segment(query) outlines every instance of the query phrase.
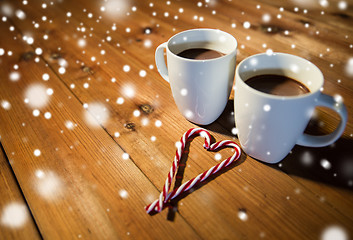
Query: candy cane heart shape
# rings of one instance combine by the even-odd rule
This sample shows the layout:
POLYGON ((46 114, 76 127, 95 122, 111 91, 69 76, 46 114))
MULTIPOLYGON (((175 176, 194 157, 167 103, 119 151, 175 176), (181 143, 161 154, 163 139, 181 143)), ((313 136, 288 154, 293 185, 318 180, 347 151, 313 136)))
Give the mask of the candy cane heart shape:
POLYGON ((235 142, 228 140, 218 142, 211 144, 211 136, 209 132, 201 128, 192 128, 185 132, 180 140, 180 144, 177 144, 177 148, 175 157, 170 170, 167 177, 162 191, 160 194, 159 198, 144 208, 148 214, 156 213, 161 212, 166 205, 171 200, 175 198, 182 193, 187 191, 199 183, 204 181, 211 176, 215 174, 228 166, 239 158, 241 154, 241 150, 239 146, 235 142), (204 148, 210 151, 216 151, 220 148, 227 147, 234 147, 234 154, 230 157, 224 160, 218 164, 212 167, 208 170, 191 179, 172 191, 170 192, 171 185, 176 173, 180 163, 181 157, 184 151, 187 140, 190 138, 198 135, 205 138, 204 148))

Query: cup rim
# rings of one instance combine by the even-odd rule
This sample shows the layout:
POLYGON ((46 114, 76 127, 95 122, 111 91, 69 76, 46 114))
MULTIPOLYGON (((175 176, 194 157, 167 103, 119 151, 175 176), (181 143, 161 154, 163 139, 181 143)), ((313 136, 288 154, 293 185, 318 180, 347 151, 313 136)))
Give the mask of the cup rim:
POLYGON ((279 52, 274 52, 270 54, 266 53, 261 53, 253 55, 250 56, 244 59, 237 65, 236 70, 236 81, 239 81, 246 86, 248 90, 261 96, 272 99, 278 99, 282 100, 293 99, 301 99, 306 98, 312 96, 312 95, 322 91, 322 89, 324 81, 324 77, 322 71, 314 64, 310 61, 304 58, 291 54, 279 52), (274 56, 283 56, 291 58, 295 58, 298 60, 306 62, 311 65, 316 72, 320 75, 320 79, 321 83, 319 83, 319 87, 312 91, 310 88, 310 92, 304 94, 292 96, 287 96, 283 95, 283 96, 266 93, 263 92, 255 89, 246 84, 242 77, 240 75, 239 70, 245 62, 249 61, 249 59, 254 58, 258 56, 265 56, 263 55, 274 56))
POLYGON ((205 28, 193 28, 195 29, 190 29, 177 33, 168 39, 170 40, 167 41, 166 48, 167 52, 169 52, 175 57, 186 61, 195 62, 205 62, 216 61, 227 57, 230 55, 236 54, 238 43, 235 37, 231 34, 227 32, 223 31, 219 29, 205 28), (203 60, 197 59, 191 59, 178 56, 177 54, 170 50, 169 46, 170 46, 172 39, 180 35, 185 34, 188 32, 195 32, 197 31, 206 31, 221 32, 226 35, 230 37, 234 42, 234 49, 228 53, 216 58, 208 59, 201 59, 203 60))

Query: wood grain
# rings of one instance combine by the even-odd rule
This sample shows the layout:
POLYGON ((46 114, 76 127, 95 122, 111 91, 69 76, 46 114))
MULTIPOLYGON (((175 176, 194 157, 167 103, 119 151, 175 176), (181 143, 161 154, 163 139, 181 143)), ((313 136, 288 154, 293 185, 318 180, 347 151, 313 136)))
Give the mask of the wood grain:
MULTIPOLYGON (((13 16, 0 23, 0 31, 6 33, 0 40, 0 46, 7 51, 1 58, 0 76, 7 80, 1 82, 0 97, 11 104, 10 110, 0 109, 1 135, 6 154, 14 153, 12 167, 43 238, 154 238, 254 239, 264 237, 272 239, 318 239, 328 226, 339 225, 351 236, 353 231, 351 173, 343 171, 341 167, 351 163, 351 153, 353 125, 351 119, 342 138, 333 146, 317 150, 297 147, 277 166, 265 165, 243 154, 240 161, 214 179, 179 201, 173 222, 167 220, 168 209, 153 217, 144 213, 143 206, 154 200, 161 190, 175 152, 175 143, 186 130, 195 125, 185 120, 176 109, 168 84, 159 76, 154 65, 154 48, 177 32, 191 28, 203 27, 218 28, 231 33, 238 39, 239 47, 237 62, 250 55, 268 50, 286 52, 308 58, 321 68, 326 78, 324 92, 331 95, 339 93, 343 97, 352 118, 352 83, 345 73, 345 64, 349 58, 349 37, 353 37, 348 21, 339 19, 327 8, 325 18, 321 17, 319 7, 309 10, 311 14, 304 14, 293 11, 292 5, 283 2, 249 1, 246 5, 236 1, 205 2, 179 1, 129 2, 125 9, 115 15, 109 15, 109 9, 102 10, 104 3, 92 1, 88 3, 82 0, 44 4, 39 1, 8 3, 15 9, 22 9, 26 15, 25 19, 13 16), (26 92, 33 82, 52 89, 48 104, 42 107, 34 107, 24 101, 26 92), (326 157, 333 166, 329 171, 322 168, 319 161, 326 157), (15 71, 20 73, 19 81, 10 81, 8 75, 15 71), (311 156, 312 166, 302 164, 306 156, 311 156), (34 43, 29 45, 22 39, 33 35, 34 43), (272 21, 264 23, 263 14, 270 14, 272 21), (39 117, 32 116, 35 108, 41 111, 39 117), (44 72, 50 75, 48 82, 42 79, 44 72), (245 20, 252 24, 249 29, 243 27, 245 20), (41 151, 40 157, 33 154, 36 148, 41 151), (44 52, 39 55, 34 54, 38 47, 44 52), (238 216, 246 212, 247 221, 238 216), (339 22, 338 26, 333 25, 330 19, 339 22), (59 73, 64 64, 66 73, 59 73), (47 119, 44 113, 51 113, 51 118, 47 119), (12 56, 5 55, 12 50, 12 56)), ((187 180, 217 163, 213 153, 204 152, 200 137, 190 143, 183 180, 187 180)), ((238 141, 231 133, 234 126, 231 99, 226 110, 219 120, 208 126, 216 140, 231 138, 238 141)), ((310 132, 330 132, 337 124, 337 117, 325 109, 320 109, 318 120, 309 127, 310 132)), ((219 153, 224 157, 232 153, 228 148, 219 153)))
POLYGON ((192 238, 198 238, 193 229, 181 218, 172 223, 164 222, 164 214, 151 218, 144 211, 144 206, 150 201, 157 196, 157 190, 131 160, 124 157, 124 152, 102 128, 95 128, 86 124, 87 119, 93 120, 90 115, 85 115, 85 110, 82 105, 56 76, 51 74, 49 83, 42 82, 43 69, 49 71, 43 62, 36 63, 32 61, 17 61, 25 50, 21 39, 12 40, 13 35, 7 39, 9 48, 14 49, 12 57, 6 66, 3 62, 3 69, 10 69, 15 64, 27 71, 21 71, 21 82, 12 82, 6 86, 1 85, 1 96, 8 100, 12 107, 6 112, 2 112, 0 120, 9 124, 2 126, 1 135, 4 142, 4 147, 7 151, 15 153, 12 166, 25 195, 37 224, 44 238, 123 238, 134 237, 147 238, 151 235, 157 237, 188 236, 192 238), (23 103, 23 94, 32 84, 39 84, 43 86, 45 91, 50 87, 54 92, 47 105, 41 109, 42 113, 38 118, 33 118, 33 109, 23 103), (18 144, 10 144, 19 137, 25 140, 18 144), (50 120, 43 117, 46 112, 52 113, 50 120), (13 102, 11 96, 18 96, 19 103, 13 102), (37 149, 41 151, 40 155, 34 153, 37 149), (181 227, 184 231, 182 233, 178 231, 181 227), (20 114, 22 118, 15 118, 20 114), (71 124, 67 125, 68 120, 71 124))
POLYGON ((3 239, 40 239, 40 234, 32 217, 30 211, 24 198, 18 187, 18 185, 10 167, 9 163, 1 147, 0 152, 0 193, 1 191, 0 206, 1 211, 0 219, 2 227, 0 229, 0 237, 3 239))

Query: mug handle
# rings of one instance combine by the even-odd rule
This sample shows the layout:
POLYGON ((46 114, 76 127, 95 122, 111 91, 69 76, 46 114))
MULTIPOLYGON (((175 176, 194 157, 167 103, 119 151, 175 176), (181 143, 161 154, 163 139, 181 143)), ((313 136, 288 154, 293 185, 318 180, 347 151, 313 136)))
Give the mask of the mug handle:
POLYGON ((166 49, 167 43, 168 42, 165 42, 161 44, 157 47, 155 54, 155 60, 157 68, 158 71, 165 81, 169 82, 169 79, 168 72, 164 56, 164 49, 166 49))
POLYGON ((321 136, 314 136, 307 134, 303 134, 301 138, 298 140, 297 144, 299 145, 311 147, 321 147, 329 145, 335 142, 342 134, 345 128, 347 121, 347 113, 346 106, 342 103, 337 103, 332 96, 327 95, 325 94, 321 94, 317 100, 316 106, 322 106, 327 107, 332 109, 340 115, 341 120, 336 130, 329 134, 321 136))

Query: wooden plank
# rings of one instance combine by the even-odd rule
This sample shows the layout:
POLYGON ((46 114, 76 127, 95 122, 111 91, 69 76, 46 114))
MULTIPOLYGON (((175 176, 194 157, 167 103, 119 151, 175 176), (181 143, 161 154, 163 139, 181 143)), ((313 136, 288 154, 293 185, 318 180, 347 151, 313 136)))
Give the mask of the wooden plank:
POLYGON ((165 222, 166 212, 152 218, 144 212, 144 206, 157 197, 157 190, 126 154, 101 127, 90 126, 86 121, 92 121, 92 116, 88 115, 80 102, 71 94, 69 90, 46 65, 43 61, 36 62, 32 60, 26 61, 21 58, 26 49, 21 37, 15 32, 9 31, 9 24, 1 23, 0 30, 7 33, 0 41, 1 46, 6 45, 6 53, 12 52, 11 56, 2 57, 0 75, 5 80, 0 83, 0 94, 2 101, 7 101, 10 107, 0 108, 0 120, 2 125, 0 134, 6 151, 14 154, 11 159, 12 166, 38 226, 44 238, 89 238, 93 239, 102 238, 112 239, 121 238, 148 238, 152 236, 156 238, 198 238, 198 236, 183 218, 178 218, 173 222, 165 222), (12 72, 15 64, 20 77, 17 81, 11 81, 8 76, 12 72), (43 73, 47 73, 51 76, 48 82, 42 80, 43 73), (35 108, 40 111, 39 117, 34 113, 35 108), (46 102, 48 90, 50 94, 46 102))
MULTIPOLYGON (((294 207, 302 202, 301 197, 297 197, 291 208, 284 210, 288 196, 301 186, 290 180, 288 176, 255 162, 248 158, 241 166, 241 174, 237 174, 239 169, 234 168, 222 177, 222 181, 215 180, 207 185, 207 191, 202 188, 197 191, 198 195, 192 194, 182 201, 183 205, 179 206, 181 214, 195 224, 195 228, 207 222, 205 229, 198 230, 203 237, 212 236, 239 236, 238 233, 232 233, 232 229, 240 232, 244 236, 258 237, 262 233, 270 237, 298 236, 302 232, 309 236, 317 236, 322 229, 323 223, 340 217, 329 208, 324 210, 314 204, 315 199, 309 190, 305 190, 303 196, 305 204, 305 208, 299 211, 294 207), (272 215, 278 220, 293 214, 300 224, 314 227, 300 228, 287 226, 282 234, 275 230, 281 227, 282 222, 276 223, 265 232, 265 226, 258 222, 251 222, 252 226, 258 226, 255 231, 241 224, 237 216, 239 209, 245 206, 250 216, 247 225, 257 217, 261 219, 267 219, 272 215), (214 203, 223 202, 222 199, 230 199, 233 201, 222 206, 216 205, 201 217, 197 215, 209 207, 210 198, 214 203), (214 227, 219 221, 223 223, 222 227, 223 233, 216 232, 214 227), (271 186, 273 180, 265 177, 264 173, 268 174, 275 179, 279 179, 277 186, 271 186), (323 214, 318 217, 311 217, 313 212, 323 214), (274 200, 280 203, 278 207, 273 204, 274 200), (250 189, 251 193, 247 196, 244 192, 250 189), (282 189, 289 184, 291 187, 286 190, 282 189), (219 190, 220 186, 224 187, 227 191, 219 190), (236 221, 240 226, 231 225, 236 221), (301 214, 309 209, 313 210, 303 214, 301 214), (246 196, 238 196, 240 192, 246 196), (263 201, 264 196, 269 199, 263 201), (337 216, 332 218, 331 214, 337 216), (197 202, 200 206, 195 206, 197 202), (195 219, 196 215, 200 219, 195 219)), ((96 70, 95 75, 91 76, 89 89, 85 89, 82 85, 82 77, 76 78, 62 76, 63 81, 69 86, 75 82, 74 94, 83 102, 90 102, 98 99, 103 102, 108 98, 110 103, 118 96, 125 96, 122 90, 123 82, 117 82, 118 87, 108 83, 112 76, 143 86, 142 93, 137 87, 138 94, 132 99, 126 98, 122 106, 109 105, 109 112, 113 112, 114 124, 109 121, 103 124, 112 137, 117 129, 124 129, 117 140, 153 182, 160 188, 163 183, 165 174, 168 170, 174 150, 174 143, 180 136, 184 129, 192 125, 183 120, 173 106, 171 96, 165 83, 153 82, 152 78, 161 78, 153 71, 147 73, 151 78, 141 80, 138 76, 139 71, 148 65, 142 59, 137 64, 132 51, 127 54, 120 53, 103 43, 106 48, 120 59, 124 59, 131 67, 131 71, 127 73, 120 72, 125 63, 107 56, 109 64, 93 65, 96 70), (172 133, 165 137, 165 127, 157 129, 152 125, 145 126, 141 123, 135 125, 135 131, 130 132, 124 128, 126 122, 137 121, 132 113, 143 102, 152 103, 155 109, 154 113, 148 115, 149 121, 162 120, 163 126, 168 125, 177 126, 179 133, 172 133), (152 132, 160 141, 151 147, 150 137, 152 132), (144 161, 153 157, 154 163, 144 161), (161 170, 156 171, 156 166, 162 165, 161 170), (173 117, 165 117, 165 113, 171 114, 173 117), (107 94, 102 97, 100 93, 107 94), (158 93, 158 101, 155 97, 158 93), (147 159, 145 154, 149 154, 147 159)), ((61 43, 62 36, 67 35, 74 29, 62 30, 52 35, 54 40, 49 43, 40 40, 37 46, 48 46, 45 52, 61 46, 66 59, 73 68, 68 68, 67 73, 81 73, 80 66, 75 66, 75 61, 88 62, 91 56, 99 56, 94 46, 89 44, 85 49, 86 55, 82 57, 80 50, 70 49, 74 40, 66 44, 61 43)), ((189 173, 185 172, 185 178, 192 176, 207 166, 214 164, 214 160, 200 150, 191 148, 189 162, 199 161, 199 165, 189 173)), ((166 27, 163 31, 166 38, 173 33, 166 27)), ((97 38, 93 38, 92 43, 97 43, 103 37, 100 33, 97 38)), ((52 19, 65 19, 65 12, 58 16, 52 19)), ((119 42, 126 43, 122 36, 117 35, 119 42)), ((69 20, 77 27, 80 21, 69 20)), ((79 11, 73 12, 74 8, 69 8, 75 15, 80 16, 79 11)), ((217 139, 225 135, 215 134, 217 139)), ((60 29, 60 25, 53 27, 54 30, 60 29)), ((57 69, 56 65, 52 63, 53 69, 57 69)), ((100 24, 93 29, 99 29, 100 24)), ((126 41, 127 46, 129 42, 129 37, 126 41)), ((143 28, 140 26, 136 31, 143 28)), ((46 58, 49 63, 50 58, 46 58)))
POLYGON ((0 202, 0 239, 23 239, 27 238, 32 239, 39 239, 41 238, 40 234, 32 217, 29 209, 13 174, 7 158, 1 147, 0 152, 0 191, 1 195, 0 202))
MULTIPOLYGON (((251 41, 258 41, 254 43, 245 44, 245 51, 248 45, 251 47, 257 46, 257 52, 261 47, 261 41, 272 43, 268 47, 288 50, 292 54, 303 54, 303 57, 307 57, 320 66, 326 77, 325 92, 332 95, 338 93, 344 97, 348 110, 351 115, 352 100, 350 92, 353 86, 346 76, 345 63, 341 61, 348 57, 341 54, 342 50, 349 48, 349 39, 345 36, 352 35, 351 28, 343 32, 337 27, 328 26, 319 22, 315 26, 320 33, 316 37, 318 41, 315 45, 315 50, 311 45, 312 33, 306 27, 304 23, 310 21, 310 16, 294 14, 287 11, 281 11, 265 4, 255 1, 250 1, 246 8, 242 3, 235 1, 224 3, 229 4, 227 7, 217 9, 217 15, 221 16, 226 23, 232 21, 241 27, 243 21, 251 20, 251 27, 247 33, 251 37, 251 41), (268 33, 264 27, 263 15, 259 14, 259 4, 262 13, 271 14, 272 18, 268 26, 274 30, 268 33), (291 41, 297 48, 289 50, 291 41), (321 54, 323 52, 324 57, 313 55, 316 51, 321 54), (336 54, 330 54, 327 50, 327 46, 336 54), (345 84, 342 84, 336 79, 343 79, 345 84), (281 18, 274 18, 279 11, 281 18), (284 34, 286 30, 289 30, 289 35, 284 34), (231 17, 237 16, 236 20, 231 17), (233 7, 232 11, 227 10, 233 7), (308 48, 312 52, 307 52, 308 48), (330 65, 330 67, 324 67, 330 65)), ((316 158, 320 157, 322 159, 316 159, 315 172, 321 172, 326 171, 326 174, 316 174, 315 179, 330 184, 348 188, 352 185, 349 175, 337 177, 337 172, 341 171, 344 165, 349 166, 351 157, 349 146, 351 144, 352 132, 350 123, 343 138, 336 143, 334 147, 339 154, 339 159, 334 159, 332 150, 333 146, 309 151, 314 154, 316 158), (319 160, 325 159, 325 154, 332 164, 332 168, 329 172, 320 166, 319 160), (331 155, 331 159, 327 156, 331 155)), ((329 186, 321 184, 309 184, 310 181, 303 181, 309 190, 316 189, 312 192, 322 199, 326 196, 336 196, 333 206, 338 206, 339 209, 348 216, 352 216, 351 208, 341 202, 347 202, 349 206, 353 199, 351 194, 339 189, 334 189, 329 186), (345 195, 344 200, 341 199, 341 194, 345 195), (336 194, 332 193, 336 190, 336 194)), ((320 129, 320 134, 326 134, 334 130, 338 123, 337 118, 333 121, 332 117, 337 117, 334 113, 323 109, 319 109, 317 115, 316 126, 311 128, 311 132, 321 124, 325 127, 320 129)), ((283 161, 283 170, 289 174, 305 172, 307 168, 300 166, 302 163, 301 158, 302 152, 306 152, 305 148, 299 148, 299 151, 294 151, 294 154, 283 161), (290 168, 294 169, 292 172, 290 168)), ((202 11, 201 7, 199 13, 207 19, 210 19, 210 9, 202 11)), ((178 21, 183 19, 186 23, 188 15, 179 15, 178 21)), ((310 179, 310 173, 300 175, 310 179)), ((188 0, 190 10, 193 3, 188 0)), ((296 177, 296 181, 301 182, 301 178, 296 177)), ((349 19, 344 23, 349 26, 349 19)), ((227 31, 234 31, 228 27, 227 31)), ((224 27, 220 22, 217 25, 224 27)), ((170 6, 170 11, 174 8, 170 6)))
MULTIPOLYGON (((77 11, 76 14, 78 14, 77 11)), ((94 21, 93 20, 93 22, 94 22, 94 21)))
POLYGON ((309 19, 310 25, 318 23, 321 23, 328 27, 339 28, 343 30, 344 32, 352 30, 347 22, 351 21, 353 16, 352 11, 352 1, 342 1, 338 0, 328 1, 284 1, 285 0, 272 1, 264 0, 260 3, 270 5, 277 8, 282 8, 295 13, 299 15, 302 15, 309 19))
MULTIPOLYGON (((230 236, 239 236, 239 234, 241 234, 246 235, 243 233, 239 233, 238 231, 234 231, 233 226, 230 224, 225 225, 223 228, 224 231, 214 231, 214 227, 209 226, 213 224, 213 221, 209 223, 206 225, 210 227, 208 228, 202 228, 202 233, 206 238, 207 234, 213 234, 210 236, 226 236, 227 233, 229 237, 230 236)), ((217 209, 211 209, 213 210, 209 213, 214 213, 218 220, 222 219, 222 215, 218 216, 217 215, 217 209)), ((147 158, 140 153, 142 155, 133 157, 132 158, 132 159, 139 160, 139 159, 144 160, 147 158)), ((174 145, 175 140, 169 140, 170 144, 170 148, 172 148, 173 150, 170 152, 174 152, 174 145)), ((164 171, 159 175, 164 176, 159 179, 162 183, 165 176, 166 171, 164 171)), ((202 204, 204 207, 208 203, 209 199, 203 199, 202 204)), ((167 169, 169 169, 170 165, 170 156, 166 161, 167 169)), ((199 196, 196 201, 194 200, 190 200, 195 204, 196 204, 201 200, 199 196)), ((233 219, 233 220, 237 218, 237 214, 232 214, 231 218, 233 219)), ((150 191, 146 188, 144 189, 146 194, 150 195, 150 191)), ((248 229, 246 229, 247 235, 251 235, 251 231, 248 229)), ((201 222, 204 219, 200 219, 199 222, 193 224, 205 224, 201 222)), ((222 199, 222 195, 217 196, 220 202, 222 199)), ((132 144, 131 146, 131 141, 129 141, 127 146, 125 147, 133 146, 132 144)), ((128 152, 132 157, 133 152, 133 150, 128 151, 128 152)), ((144 142, 141 142, 139 147, 143 146, 144 142)), ((114 123, 109 123, 110 119, 106 124, 112 124, 114 123)), ((128 134, 131 130, 126 130, 128 134)), ((138 220, 135 220, 137 225, 138 224, 138 220)), ((86 102, 84 98, 82 102, 86 102)), ((121 108, 120 111, 125 112, 121 108)), ((235 208, 234 211, 237 211, 237 208, 235 208)), ((131 107, 129 111, 131 114, 131 107)), ((211 161, 211 165, 213 163, 212 159, 211 161)), ((151 170, 150 173, 155 170, 151 170)), ((158 195, 153 196, 156 198, 157 196, 158 195)), ((137 210, 143 210, 141 208, 137 210)), ((182 234, 185 235, 184 231, 182 234)), ((155 199, 151 199, 150 201, 151 201, 155 199)), ((71 63, 71 61, 67 62, 71 63)), ((137 131, 133 131, 131 132, 135 132, 137 131)), ((121 134, 122 138, 123 134, 121 134)), ((98 84, 97 86, 94 87, 98 87, 98 84)), ((256 234, 257 236, 257 233, 253 233, 256 234)), ((164 159, 166 159, 165 156, 164 159)), ((135 143, 137 142, 136 140, 135 143)), ((178 219, 180 218, 175 218, 178 219)))
MULTIPOLYGON (((150 16, 157 15, 149 20, 144 16, 138 17, 141 11, 131 12, 132 20, 119 22, 115 25, 119 30, 112 32, 110 18, 105 25, 104 17, 99 22, 95 21, 103 15, 97 8, 86 6, 86 12, 94 13, 95 18, 84 18, 86 24, 104 41, 106 36, 121 36, 118 43, 124 47, 124 51, 138 60, 142 54, 143 62, 154 63, 154 52, 143 46, 144 40, 151 40, 152 47, 156 47, 160 43, 167 40, 173 34, 191 27, 206 27, 221 28, 237 37, 239 44, 238 61, 252 54, 262 52, 268 49, 290 53, 307 58, 322 69, 326 79, 324 87, 326 93, 333 95, 339 93, 348 103, 353 101, 352 97, 346 90, 353 88, 353 82, 346 80, 345 71, 346 66, 344 61, 348 61, 349 57, 344 55, 344 50, 350 50, 350 40, 346 37, 353 32, 348 30, 343 32, 337 28, 318 23, 312 28, 307 28, 304 23, 311 20, 305 16, 285 11, 280 13, 284 16, 279 19, 273 18, 269 25, 274 31, 268 32, 262 19, 262 11, 274 14, 280 10, 261 3, 261 10, 257 9, 257 3, 252 1, 247 8, 237 1, 227 2, 217 5, 216 16, 212 15, 212 8, 208 7, 197 8, 197 13, 206 20, 201 21, 195 20, 190 23, 191 17, 195 8, 195 2, 189 1, 181 2, 180 6, 170 5, 157 1, 152 8, 147 5, 136 5, 138 9, 146 9, 146 14, 150 16), (148 35, 143 35, 143 30, 150 25, 156 33, 148 35), (251 26, 248 30, 243 28, 243 22, 251 20, 251 26), (138 49, 132 51, 128 48, 133 47, 133 42, 139 45, 138 49), (167 18, 173 25, 167 26, 164 22, 167 18), (182 15, 178 12, 179 8, 185 9, 182 15), (165 12, 169 12, 169 18, 163 17, 165 12), (314 47, 312 42, 314 34, 316 41, 314 47), (128 28, 132 29, 127 34, 124 30, 128 28), (232 28, 232 23, 236 23, 237 28, 232 28), (161 36, 164 40, 158 40, 157 36, 161 36), (178 16, 177 20, 171 18, 178 16), (344 81, 345 87, 340 83, 344 81), (233 11, 228 11, 231 7, 233 11), (320 33, 316 35, 316 31, 320 33)), ((70 5, 66 5, 65 11, 71 11, 70 5)), ((76 15, 80 14, 80 9, 75 12, 76 15)), ((350 114, 351 105, 347 103, 350 114)), ((99 56, 97 49, 94 56, 99 56)))

